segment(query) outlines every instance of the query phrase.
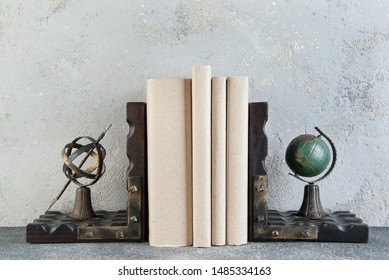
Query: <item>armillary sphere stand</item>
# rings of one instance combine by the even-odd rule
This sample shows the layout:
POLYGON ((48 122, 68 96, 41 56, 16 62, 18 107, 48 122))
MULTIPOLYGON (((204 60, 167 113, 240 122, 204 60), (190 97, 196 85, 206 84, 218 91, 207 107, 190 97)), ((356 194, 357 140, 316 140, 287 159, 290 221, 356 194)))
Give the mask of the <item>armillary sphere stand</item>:
POLYGON ((97 141, 90 137, 78 137, 70 143, 66 145, 62 151, 62 157, 64 162, 63 171, 67 178, 78 186, 73 210, 70 215, 71 218, 78 221, 84 221, 96 216, 92 207, 90 189, 89 187, 97 182, 105 172, 105 165, 103 161, 107 152, 99 142, 102 138, 101 136, 97 141), (88 158, 91 157, 96 161, 86 169, 82 170, 81 168, 88 158), (78 167, 73 163, 74 160, 83 153, 87 153, 78 167), (90 141, 91 143, 87 145, 78 144, 78 140, 86 139, 90 141), (78 180, 81 178, 87 178, 93 181, 87 183, 82 183, 78 180), (76 151, 72 153, 73 150, 77 150, 76 151))

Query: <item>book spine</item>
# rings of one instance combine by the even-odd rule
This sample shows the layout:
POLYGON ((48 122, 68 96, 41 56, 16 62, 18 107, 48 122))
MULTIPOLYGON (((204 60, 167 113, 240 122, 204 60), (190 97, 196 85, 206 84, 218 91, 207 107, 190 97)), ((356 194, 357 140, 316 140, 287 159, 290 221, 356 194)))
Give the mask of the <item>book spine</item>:
POLYGON ((212 77, 212 125, 212 170, 211 191, 212 217, 212 245, 226 245, 226 77, 212 77))
POLYGON ((149 219, 149 242, 151 246, 169 247, 182 246, 192 245, 192 171, 191 142, 192 138, 191 131, 191 79, 181 79, 159 80, 149 79, 147 83, 147 121, 148 175, 149 219))
POLYGON ((211 247, 211 66, 194 66, 192 70, 192 118, 193 148, 192 152, 193 160, 193 247, 211 247))
POLYGON ((229 77, 227 80, 227 245, 239 245, 247 243, 248 233, 248 77, 229 77))

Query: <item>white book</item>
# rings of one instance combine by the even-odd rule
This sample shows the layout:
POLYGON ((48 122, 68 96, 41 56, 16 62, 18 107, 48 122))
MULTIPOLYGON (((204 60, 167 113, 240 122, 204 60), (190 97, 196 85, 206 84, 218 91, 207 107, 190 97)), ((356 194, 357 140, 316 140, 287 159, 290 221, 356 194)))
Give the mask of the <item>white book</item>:
POLYGON ((211 185, 212 223, 212 245, 226 245, 226 77, 212 77, 212 120, 211 128, 212 142, 212 176, 211 185))
POLYGON ((248 77, 229 77, 227 80, 227 245, 239 245, 247 243, 248 225, 248 77))
POLYGON ((194 66, 192 70, 192 116, 193 170, 193 247, 211 247, 211 66, 194 66))
POLYGON ((148 160, 148 187, 149 209, 149 241, 151 246, 163 246, 168 247, 192 245, 192 163, 191 100, 191 79, 148 79, 147 84, 147 138, 148 160))

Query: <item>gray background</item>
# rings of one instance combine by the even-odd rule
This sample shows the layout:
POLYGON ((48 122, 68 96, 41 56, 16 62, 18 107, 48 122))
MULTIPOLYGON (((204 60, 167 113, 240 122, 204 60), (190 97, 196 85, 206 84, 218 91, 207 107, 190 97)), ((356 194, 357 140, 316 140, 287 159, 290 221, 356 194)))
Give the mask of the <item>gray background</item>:
MULTIPOLYGON (((266 127, 269 143, 269 153, 266 163, 269 176, 270 208, 281 210, 298 209, 302 199, 303 183, 288 175, 289 171, 284 160, 284 152, 290 140, 302 133, 316 133, 313 126, 318 126, 333 139, 337 147, 339 159, 331 176, 320 183, 322 202, 327 210, 351 210, 372 226, 389 226, 389 190, 387 186, 389 162, 388 134, 389 102, 389 1, 244 1, 240 0, 190 1, 82 1, 60 0, 20 1, 0 0, 0 226, 22 226, 43 213, 66 181, 62 171, 60 152, 66 143, 81 135, 96 137, 112 122, 113 126, 102 142, 107 150, 106 174, 92 189, 95 210, 103 209, 112 210, 124 209, 126 202, 126 137, 128 130, 126 119, 126 101, 146 101, 146 78, 190 77, 192 65, 210 64, 214 75, 248 75, 250 82, 250 101, 269 101, 269 120, 266 127)), ((72 208, 75 189, 72 185, 53 209, 69 212, 72 208)))

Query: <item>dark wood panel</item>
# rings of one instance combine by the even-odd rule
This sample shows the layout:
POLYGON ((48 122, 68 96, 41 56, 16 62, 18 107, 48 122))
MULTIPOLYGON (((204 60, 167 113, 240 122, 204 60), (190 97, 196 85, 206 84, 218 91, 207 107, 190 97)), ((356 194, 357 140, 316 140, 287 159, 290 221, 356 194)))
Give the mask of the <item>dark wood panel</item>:
MULTIPOLYGON (((141 178, 142 182, 142 188, 138 191, 141 191, 141 203, 140 216, 138 221, 140 224, 140 241, 148 241, 148 199, 147 195, 148 191, 147 186, 147 133, 146 108, 146 103, 138 102, 127 102, 127 122, 129 126, 129 133, 127 136, 127 156, 129 160, 129 165, 127 171, 128 182, 131 182, 130 178, 135 177, 141 178)), ((130 202, 131 192, 129 192, 129 200, 130 202)), ((129 205, 127 209, 131 210, 131 205, 129 205)))
POLYGON ((255 237, 256 227, 259 225, 266 225, 267 217, 267 200, 259 200, 258 192, 265 192, 267 189, 267 174, 264 163, 267 155, 267 148, 268 150, 267 139, 264 130, 265 125, 268 119, 268 104, 264 102, 249 103, 249 146, 248 157, 249 161, 248 166, 249 189, 248 193, 249 199, 248 204, 249 208, 248 219, 248 241, 255 241, 255 237), (259 176, 260 180, 254 180, 259 176), (266 187, 262 185, 266 183, 266 187))

